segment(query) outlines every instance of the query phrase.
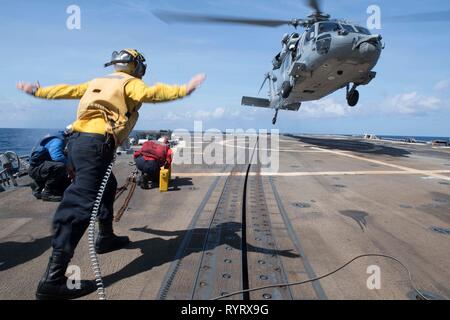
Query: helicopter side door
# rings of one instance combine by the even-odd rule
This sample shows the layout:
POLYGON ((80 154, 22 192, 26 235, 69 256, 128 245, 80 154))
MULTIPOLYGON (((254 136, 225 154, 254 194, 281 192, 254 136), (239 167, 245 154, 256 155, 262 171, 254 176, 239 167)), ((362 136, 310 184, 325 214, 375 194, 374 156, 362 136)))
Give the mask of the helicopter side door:
MULTIPOLYGON (((316 48, 315 43, 317 33, 316 32, 316 23, 303 33, 301 37, 297 35, 297 40, 294 53, 292 52, 284 57, 283 64, 280 73, 280 78, 281 80, 278 85, 280 86, 279 90, 285 92, 289 84, 291 89, 293 89, 299 81, 302 82, 306 80, 305 75, 306 67, 311 64, 311 60, 315 55, 316 48)), ((284 98, 290 96, 285 94, 284 98)), ((295 100, 296 96, 291 98, 295 100)))
POLYGON ((287 53, 287 54, 284 55, 281 67, 280 68, 280 72, 282 81, 289 81, 289 67, 291 66, 292 62, 292 55, 287 53))
POLYGON ((297 60, 299 56, 299 52, 297 48, 301 46, 301 38, 298 33, 292 33, 289 37, 285 37, 283 41, 283 48, 281 56, 279 75, 279 82, 278 80, 279 91, 281 91, 282 87, 291 82, 291 78, 290 74, 292 66, 294 62, 294 59, 297 60))
POLYGON ((297 47, 296 60, 300 60, 304 53, 304 43, 306 38, 307 32, 305 31, 300 37, 297 47))
POLYGON ((297 51, 295 54, 295 61, 291 61, 290 70, 288 70, 290 76, 294 76, 298 81, 300 76, 305 76, 305 72, 309 70, 312 62, 316 56, 316 35, 317 37, 316 28, 317 24, 310 27, 310 29, 305 31, 300 38, 297 45, 297 51))
POLYGON ((311 54, 312 52, 316 51, 316 47, 315 45, 317 33, 317 24, 311 26, 309 30, 306 33, 302 43, 302 48, 305 55, 311 54))

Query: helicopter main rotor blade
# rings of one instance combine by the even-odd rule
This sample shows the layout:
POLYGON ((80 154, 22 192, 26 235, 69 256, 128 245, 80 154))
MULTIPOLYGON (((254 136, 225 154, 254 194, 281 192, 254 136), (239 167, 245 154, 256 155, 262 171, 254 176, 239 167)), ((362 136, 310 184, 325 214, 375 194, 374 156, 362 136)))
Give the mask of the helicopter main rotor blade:
POLYGON ((307 0, 307 5, 315 11, 315 13, 319 13, 318 14, 322 13, 321 6, 321 2, 318 0, 307 0))
POLYGON ((406 15, 398 16, 386 17, 382 17, 382 22, 397 23, 412 23, 427 22, 450 21, 450 10, 446 10, 448 11, 431 12, 406 15))
POLYGON ((259 26, 266 27, 278 27, 284 25, 288 25, 293 23, 293 21, 287 20, 258 19, 221 16, 198 15, 194 14, 164 11, 159 10, 157 11, 153 11, 154 15, 163 21, 167 23, 210 23, 233 24, 239 24, 259 26))

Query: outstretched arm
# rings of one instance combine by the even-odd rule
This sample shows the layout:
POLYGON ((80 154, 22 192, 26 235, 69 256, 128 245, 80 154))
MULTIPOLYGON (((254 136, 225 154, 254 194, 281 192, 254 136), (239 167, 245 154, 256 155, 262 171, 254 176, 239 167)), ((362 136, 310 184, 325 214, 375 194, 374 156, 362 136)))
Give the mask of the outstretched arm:
POLYGON ((180 86, 173 86, 162 84, 157 84, 154 86, 148 86, 141 80, 134 80, 129 83, 125 88, 127 96, 133 100, 140 103, 151 103, 169 101, 179 99, 191 94, 193 92, 203 83, 206 78, 205 74, 194 76, 188 84, 180 86))
POLYGON ((48 99, 80 99, 84 95, 87 90, 89 83, 85 83, 77 85, 72 85, 62 84, 53 86, 45 87, 40 87, 39 83, 31 84, 22 82, 17 84, 17 89, 34 96, 39 98, 48 99))

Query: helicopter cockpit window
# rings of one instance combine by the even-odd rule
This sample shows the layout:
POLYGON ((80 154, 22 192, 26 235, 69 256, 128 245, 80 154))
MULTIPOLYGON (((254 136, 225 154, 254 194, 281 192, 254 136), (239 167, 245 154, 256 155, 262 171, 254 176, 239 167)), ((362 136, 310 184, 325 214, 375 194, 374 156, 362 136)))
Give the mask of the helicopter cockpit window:
POLYGON ((319 35, 326 32, 334 32, 339 30, 340 28, 339 24, 332 22, 321 22, 319 25, 319 35))
POLYGON ((307 33, 305 38, 305 42, 308 42, 315 37, 315 30, 314 26, 310 28, 307 33))
POLYGON ((355 33, 355 29, 352 27, 354 26, 348 25, 343 24, 341 25, 343 29, 351 33, 355 33))
POLYGON ((363 27, 358 26, 354 27, 359 31, 357 32, 363 34, 367 35, 371 35, 371 32, 367 29, 363 27))

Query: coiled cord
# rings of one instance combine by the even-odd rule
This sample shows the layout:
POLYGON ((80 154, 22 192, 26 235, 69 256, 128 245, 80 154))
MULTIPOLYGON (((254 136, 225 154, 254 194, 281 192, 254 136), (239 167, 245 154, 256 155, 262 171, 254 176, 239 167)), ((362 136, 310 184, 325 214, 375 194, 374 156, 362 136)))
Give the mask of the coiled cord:
POLYGON ((115 161, 115 155, 111 163, 108 167, 99 189, 94 205, 91 215, 90 222, 88 229, 89 253, 90 258, 95 277, 97 288, 97 293, 99 297, 99 300, 106 300, 106 296, 105 289, 101 273, 101 270, 97 254, 95 248, 95 235, 96 223, 98 214, 103 196, 105 190, 110 177, 112 173, 113 166, 115 161))

